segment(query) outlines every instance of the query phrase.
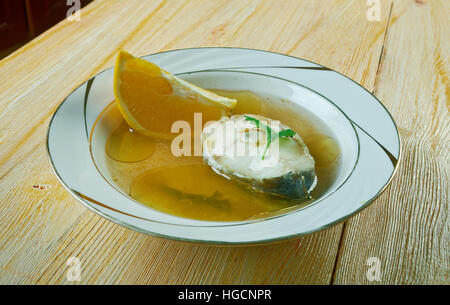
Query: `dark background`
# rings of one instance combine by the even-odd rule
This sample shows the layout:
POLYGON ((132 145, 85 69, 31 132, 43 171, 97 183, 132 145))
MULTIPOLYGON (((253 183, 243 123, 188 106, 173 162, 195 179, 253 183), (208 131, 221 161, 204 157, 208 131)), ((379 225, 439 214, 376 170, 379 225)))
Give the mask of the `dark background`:
MULTIPOLYGON (((68 10, 73 5, 67 5, 67 0, 0 0, 0 59, 6 56, 27 42, 40 34, 49 28, 65 18, 68 10)), ((93 1, 91 0, 81 0, 80 2, 82 7, 93 1)))

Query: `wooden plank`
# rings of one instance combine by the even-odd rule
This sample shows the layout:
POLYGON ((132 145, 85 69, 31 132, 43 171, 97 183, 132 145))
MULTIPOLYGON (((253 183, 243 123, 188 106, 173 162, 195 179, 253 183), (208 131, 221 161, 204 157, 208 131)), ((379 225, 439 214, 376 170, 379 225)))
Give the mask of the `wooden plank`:
POLYGON ((371 283, 366 276, 369 268, 367 261, 371 256, 380 259, 380 281, 372 281, 372 283, 393 284, 449 284, 449 210, 448 206, 449 150, 449 119, 448 115, 449 81, 449 53, 450 21, 448 17, 450 6, 448 1, 431 1, 395 1, 387 35, 384 54, 378 75, 375 93, 392 113, 400 128, 403 148, 403 157, 396 177, 385 193, 368 208, 353 218, 347 223, 341 248, 334 283, 339 284, 356 283, 363 284, 371 283))
POLYGON ((157 239, 122 228, 85 209, 66 193, 50 170, 44 148, 45 133, 49 118, 62 99, 76 86, 97 72, 112 65, 117 50, 123 48, 139 55, 175 48, 218 45, 251 47, 287 53, 316 61, 346 74, 370 89, 374 86, 377 68, 390 9, 390 1, 383 1, 380 22, 368 22, 365 17, 367 5, 360 1, 217 1, 128 1, 125 9, 119 0, 96 1, 82 10, 81 22, 64 21, 4 60, 0 62, 0 183, 0 283, 67 283, 67 258, 77 256, 82 262, 82 283, 188 283, 193 284, 224 283, 228 284, 247 283, 327 284, 331 281, 342 230, 342 225, 294 241, 258 247, 228 248, 192 245, 157 239))

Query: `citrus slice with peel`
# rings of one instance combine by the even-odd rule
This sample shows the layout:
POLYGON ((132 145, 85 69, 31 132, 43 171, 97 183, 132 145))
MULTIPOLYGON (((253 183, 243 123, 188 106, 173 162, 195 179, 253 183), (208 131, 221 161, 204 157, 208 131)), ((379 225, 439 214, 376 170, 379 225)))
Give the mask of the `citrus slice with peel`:
POLYGON ((149 136, 161 138, 172 138, 171 128, 173 123, 180 120, 188 122, 193 130, 194 122, 194 113, 202 113, 202 122, 205 123, 211 120, 217 120, 228 113, 236 104, 236 100, 220 96, 210 91, 201 88, 179 78, 162 69, 155 64, 140 58, 135 57, 127 52, 120 51, 116 60, 114 75, 114 94, 119 109, 125 120, 132 129, 149 136))

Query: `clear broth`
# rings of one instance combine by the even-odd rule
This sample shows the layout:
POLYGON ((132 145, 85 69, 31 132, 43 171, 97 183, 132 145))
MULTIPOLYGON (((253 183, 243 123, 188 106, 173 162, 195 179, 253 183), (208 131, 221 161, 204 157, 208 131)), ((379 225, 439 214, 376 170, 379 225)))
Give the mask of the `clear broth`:
POLYGON ((123 121, 119 127, 110 134, 105 147, 107 167, 116 185, 126 194, 145 205, 165 213, 193 219, 212 221, 239 221, 249 219, 264 218, 297 209, 307 205, 324 194, 334 182, 340 163, 340 148, 325 124, 311 113, 288 101, 283 100, 277 101, 262 98, 249 91, 228 91, 211 89, 221 95, 238 99, 238 104, 233 110, 233 114, 257 114, 279 120, 290 127, 302 137, 316 163, 317 186, 311 194, 312 199, 304 202, 279 198, 259 192, 252 191, 243 186, 216 173, 197 156, 187 156, 175 157, 171 152, 171 141, 167 140, 151 138, 135 132, 123 121))

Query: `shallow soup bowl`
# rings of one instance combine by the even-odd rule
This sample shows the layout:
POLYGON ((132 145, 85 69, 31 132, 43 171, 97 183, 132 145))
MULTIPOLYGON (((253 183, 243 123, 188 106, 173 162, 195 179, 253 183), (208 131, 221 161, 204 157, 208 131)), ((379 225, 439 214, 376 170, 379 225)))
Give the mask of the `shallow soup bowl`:
MULTIPOLYGON (((350 117, 345 105, 340 103, 289 75, 252 67, 247 69, 230 69, 226 67, 185 69, 178 73, 174 65, 174 72, 180 77, 200 87, 238 91, 249 90, 269 101, 288 101, 295 104, 309 116, 325 125, 340 147, 340 163, 336 177, 325 193, 307 206, 268 218, 243 221, 224 222, 196 220, 169 215, 139 203, 121 190, 109 171, 105 147, 108 137, 123 120, 113 101, 113 69, 103 71, 79 87, 66 98, 54 114, 49 127, 47 142, 47 147, 53 169, 61 182, 72 195, 93 211, 114 222, 137 231, 164 238, 201 243, 229 245, 266 243, 293 238, 326 228, 355 214, 376 198, 389 182, 397 166, 392 166, 392 158, 383 146, 350 117)), ((167 70, 173 72, 163 64, 171 61, 162 55, 169 53, 152 54, 148 59, 162 65, 167 70)), ((196 56, 202 55, 203 49, 188 49, 187 53, 197 50, 196 56)), ((398 146, 397 160, 401 151, 398 146)), ((242 49, 229 49, 237 52, 242 49)), ((207 52, 203 56, 212 56, 207 52)), ((284 55, 268 53, 279 56, 284 55)))

